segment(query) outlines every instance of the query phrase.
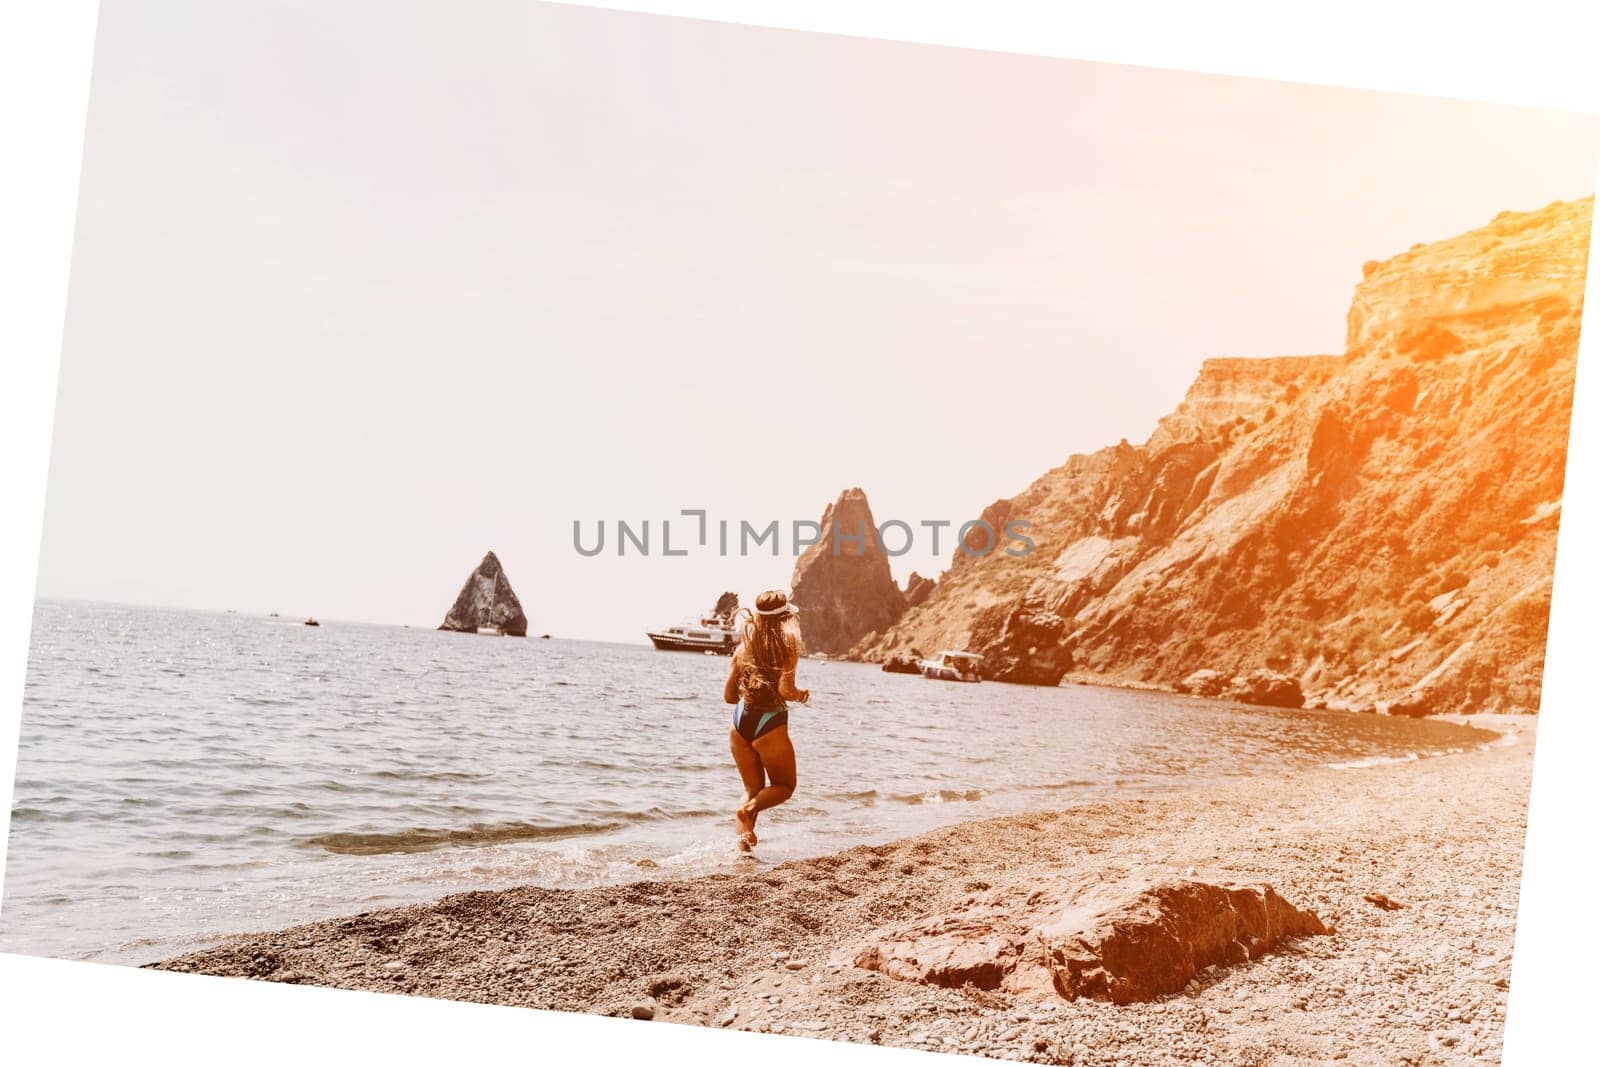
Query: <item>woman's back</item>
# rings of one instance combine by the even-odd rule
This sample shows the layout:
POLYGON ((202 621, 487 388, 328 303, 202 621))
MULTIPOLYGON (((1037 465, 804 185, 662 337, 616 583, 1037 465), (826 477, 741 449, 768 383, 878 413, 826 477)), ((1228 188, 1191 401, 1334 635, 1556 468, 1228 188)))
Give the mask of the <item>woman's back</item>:
POLYGON ((770 666, 752 662, 753 658, 742 649, 735 655, 743 660, 739 665, 738 695, 745 708, 750 711, 764 712, 786 707, 786 703, 781 693, 781 678, 790 669, 790 665, 770 666))

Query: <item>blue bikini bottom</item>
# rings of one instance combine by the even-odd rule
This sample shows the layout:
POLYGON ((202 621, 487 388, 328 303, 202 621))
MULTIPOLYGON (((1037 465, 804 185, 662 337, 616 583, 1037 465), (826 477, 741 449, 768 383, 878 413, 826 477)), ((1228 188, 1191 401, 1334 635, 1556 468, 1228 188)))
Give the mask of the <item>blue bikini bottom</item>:
POLYGON ((733 727, 745 740, 751 742, 779 727, 787 724, 788 718, 787 704, 767 711, 747 711, 742 701, 733 708, 733 727))

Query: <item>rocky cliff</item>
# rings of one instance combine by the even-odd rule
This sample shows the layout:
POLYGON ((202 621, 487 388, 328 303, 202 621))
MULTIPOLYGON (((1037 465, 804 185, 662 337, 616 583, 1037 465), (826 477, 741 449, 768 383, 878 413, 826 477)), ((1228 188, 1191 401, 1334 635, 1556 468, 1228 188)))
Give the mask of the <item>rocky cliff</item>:
POLYGON ((888 558, 878 544, 875 521, 863 490, 850 487, 823 511, 820 538, 797 558, 791 581, 792 599, 800 611, 799 618, 805 650, 833 655, 844 653, 863 640, 872 641, 905 613, 905 596, 891 576, 888 558))
POLYGON ((492 629, 509 636, 527 636, 527 619, 495 553, 491 550, 468 577, 441 625, 439 630, 476 633, 483 629, 492 629))
POLYGON ((1538 705, 1593 198, 1498 217, 1486 227, 1366 265, 1349 312, 1347 350, 1342 356, 1209 360, 1181 404, 1140 447, 1125 443, 1071 458, 989 512, 1029 519, 1037 548, 1027 557, 956 558, 928 596, 881 636, 858 644, 855 654, 876 660, 905 647, 967 647, 985 654, 990 678, 1052 685, 1064 678, 1174 687, 1202 669, 1226 678, 1272 676, 1296 681, 1310 704, 1418 714, 1466 710, 1533 711, 1538 705))

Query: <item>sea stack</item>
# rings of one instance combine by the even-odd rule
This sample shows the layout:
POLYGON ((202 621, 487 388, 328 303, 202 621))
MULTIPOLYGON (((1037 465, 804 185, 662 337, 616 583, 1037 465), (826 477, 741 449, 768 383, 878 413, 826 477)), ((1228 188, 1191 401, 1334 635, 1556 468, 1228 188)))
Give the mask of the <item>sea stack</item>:
POLYGON ((807 651, 835 655, 846 653, 862 638, 885 631, 905 613, 905 595, 892 579, 887 556, 879 546, 875 521, 863 489, 851 488, 844 491, 822 514, 820 538, 798 558, 791 582, 793 601, 798 608, 802 638, 807 651))
POLYGON ((527 619, 494 551, 489 551, 467 579, 438 630, 471 633, 489 630, 508 636, 526 637, 527 619))

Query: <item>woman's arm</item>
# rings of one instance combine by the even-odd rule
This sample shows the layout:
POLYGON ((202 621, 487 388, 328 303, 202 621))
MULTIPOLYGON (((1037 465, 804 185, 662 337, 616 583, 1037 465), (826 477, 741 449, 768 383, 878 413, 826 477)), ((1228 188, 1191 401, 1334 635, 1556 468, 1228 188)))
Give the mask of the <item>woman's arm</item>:
POLYGON ((780 675, 779 686, 779 692, 781 697, 786 700, 793 700, 802 703, 807 703, 809 699, 809 689, 797 689, 796 678, 797 661, 792 664, 780 675))
POLYGON ((735 704, 739 701, 738 686, 738 679, 740 670, 739 659, 736 654, 730 658, 730 666, 723 693, 725 704, 735 704))

